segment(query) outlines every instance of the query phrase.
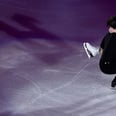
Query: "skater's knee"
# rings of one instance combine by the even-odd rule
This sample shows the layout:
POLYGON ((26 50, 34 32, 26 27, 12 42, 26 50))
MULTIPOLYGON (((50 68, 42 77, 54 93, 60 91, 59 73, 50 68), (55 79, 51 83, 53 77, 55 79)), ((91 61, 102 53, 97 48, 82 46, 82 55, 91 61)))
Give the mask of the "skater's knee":
POLYGON ((111 66, 110 62, 106 61, 108 62, 104 61, 101 60, 99 64, 100 69, 103 73, 108 74, 116 74, 116 70, 115 72, 114 67, 111 66))

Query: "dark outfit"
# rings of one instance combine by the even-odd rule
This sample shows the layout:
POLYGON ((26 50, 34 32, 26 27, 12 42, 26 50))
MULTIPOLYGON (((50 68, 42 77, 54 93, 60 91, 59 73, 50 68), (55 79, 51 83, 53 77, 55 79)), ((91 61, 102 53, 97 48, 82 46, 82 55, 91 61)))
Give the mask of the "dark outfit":
POLYGON ((106 34, 106 35, 103 39, 100 46, 103 50, 103 51, 99 64, 100 68, 103 73, 110 74, 116 74, 116 33, 110 33, 106 34))

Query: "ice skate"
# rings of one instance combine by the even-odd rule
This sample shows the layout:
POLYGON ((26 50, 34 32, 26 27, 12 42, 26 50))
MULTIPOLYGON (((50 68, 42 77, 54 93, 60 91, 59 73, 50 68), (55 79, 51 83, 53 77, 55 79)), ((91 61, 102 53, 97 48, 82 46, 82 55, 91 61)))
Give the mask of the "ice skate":
POLYGON ((84 42, 83 45, 84 48, 89 59, 90 58, 95 56, 99 53, 99 49, 93 46, 89 43, 88 42, 84 42))
POLYGON ((113 89, 116 85, 116 76, 115 76, 111 83, 111 87, 113 87, 113 89))

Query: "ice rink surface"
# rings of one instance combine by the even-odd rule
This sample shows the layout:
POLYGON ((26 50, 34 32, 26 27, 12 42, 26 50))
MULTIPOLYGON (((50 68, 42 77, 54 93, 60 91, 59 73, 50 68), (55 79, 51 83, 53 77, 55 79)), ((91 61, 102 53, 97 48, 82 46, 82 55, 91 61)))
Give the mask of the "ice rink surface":
POLYGON ((102 38, 106 31, 104 27, 104 22, 110 15, 114 15, 114 10, 109 9, 109 13, 107 8, 112 8, 115 2, 112 0, 110 2, 95 0, 94 1, 90 0, 50 0, 25 0, 21 1, 13 0, 0 0, 0 69, 0 116, 115 116, 116 110, 116 90, 113 90, 110 86, 111 81, 114 75, 106 75, 101 72, 99 68, 99 62, 100 56, 90 59, 88 59, 82 45, 83 41, 88 41, 92 43, 97 46, 102 38))

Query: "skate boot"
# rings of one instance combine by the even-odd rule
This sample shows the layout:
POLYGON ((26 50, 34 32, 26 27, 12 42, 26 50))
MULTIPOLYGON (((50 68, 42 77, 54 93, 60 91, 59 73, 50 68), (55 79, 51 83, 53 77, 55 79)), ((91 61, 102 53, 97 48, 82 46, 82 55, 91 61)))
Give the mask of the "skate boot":
POLYGON ((89 43, 88 42, 84 42, 83 45, 84 48, 89 59, 90 58, 96 56, 98 53, 99 55, 99 48, 97 48, 93 46, 89 43))
POLYGON ((116 76, 115 76, 111 83, 111 87, 113 87, 113 89, 116 85, 116 76))

